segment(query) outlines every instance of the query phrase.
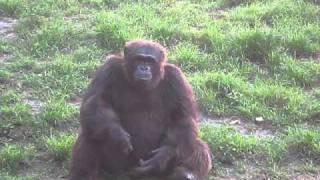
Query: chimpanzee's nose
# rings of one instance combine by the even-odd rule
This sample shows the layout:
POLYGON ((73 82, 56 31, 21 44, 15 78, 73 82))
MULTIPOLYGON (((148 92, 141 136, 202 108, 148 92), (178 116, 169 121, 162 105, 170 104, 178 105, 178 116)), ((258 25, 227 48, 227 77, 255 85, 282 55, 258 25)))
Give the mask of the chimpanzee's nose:
POLYGON ((139 65, 138 68, 140 71, 150 71, 150 66, 146 65, 139 65))

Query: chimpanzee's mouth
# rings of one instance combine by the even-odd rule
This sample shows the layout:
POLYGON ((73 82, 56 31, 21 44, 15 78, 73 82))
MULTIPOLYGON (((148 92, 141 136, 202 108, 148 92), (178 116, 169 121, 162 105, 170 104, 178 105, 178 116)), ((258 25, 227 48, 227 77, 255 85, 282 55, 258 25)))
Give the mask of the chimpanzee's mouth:
POLYGON ((152 74, 150 73, 135 73, 135 79, 138 80, 148 81, 152 79, 152 74))

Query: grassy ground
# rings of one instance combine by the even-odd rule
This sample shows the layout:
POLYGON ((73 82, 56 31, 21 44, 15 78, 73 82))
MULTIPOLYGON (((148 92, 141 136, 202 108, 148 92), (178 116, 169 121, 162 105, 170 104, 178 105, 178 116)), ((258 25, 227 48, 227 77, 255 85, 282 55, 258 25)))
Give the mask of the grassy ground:
POLYGON ((320 6, 320 0, 191 0, 187 1, 169 0, 148 0, 136 2, 126 0, 0 0, 0 179, 60 179, 67 175, 71 148, 77 134, 79 107, 82 94, 96 68, 102 63, 106 54, 119 51, 125 42, 131 39, 142 38, 157 40, 168 48, 170 61, 183 69, 192 84, 202 111, 201 136, 212 147, 215 167, 209 179, 320 179, 320 6))

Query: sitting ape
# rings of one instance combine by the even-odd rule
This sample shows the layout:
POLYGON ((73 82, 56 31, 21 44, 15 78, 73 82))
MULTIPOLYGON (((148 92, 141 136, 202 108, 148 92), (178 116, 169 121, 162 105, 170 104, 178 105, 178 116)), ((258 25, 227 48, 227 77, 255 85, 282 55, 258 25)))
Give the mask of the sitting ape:
POLYGON ((199 180, 207 176, 211 166, 210 150, 206 144, 199 139, 197 122, 198 117, 195 99, 191 88, 180 69, 173 65, 167 63, 166 51, 159 43, 143 40, 135 40, 127 43, 124 50, 124 57, 112 55, 107 58, 107 62, 98 70, 85 95, 80 110, 81 131, 73 149, 70 177, 71 180, 95 180, 99 169, 103 169, 109 172, 121 172, 128 171, 131 176, 137 178, 144 176, 159 176, 166 180, 199 180))

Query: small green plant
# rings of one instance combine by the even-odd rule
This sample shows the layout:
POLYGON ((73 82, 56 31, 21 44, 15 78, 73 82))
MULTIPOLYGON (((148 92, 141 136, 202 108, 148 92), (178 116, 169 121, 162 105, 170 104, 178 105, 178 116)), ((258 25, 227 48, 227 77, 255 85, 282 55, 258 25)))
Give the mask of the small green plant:
POLYGON ((17 170, 19 164, 32 158, 35 153, 35 148, 32 146, 26 146, 24 147, 16 145, 10 144, 6 144, 1 148, 0 149, 0 167, 3 168, 7 168, 10 170, 17 170))
POLYGON ((198 48, 194 45, 187 43, 182 43, 178 45, 177 45, 174 51, 175 52, 170 52, 171 56, 170 59, 173 63, 177 64, 184 70, 188 72, 192 72, 199 71, 213 67, 210 63, 210 59, 204 53, 200 52, 198 48))
POLYGON ((65 100, 61 99, 50 99, 44 107, 39 115, 39 120, 42 122, 48 123, 52 125, 56 125, 57 123, 62 122, 68 120, 76 116, 77 111, 76 107, 72 106, 72 105, 67 103, 65 100))
POLYGON ((19 93, 13 90, 8 90, 6 93, 5 91, 3 95, 0 95, 1 101, 0 100, 0 105, 8 105, 18 103, 21 99, 21 97, 19 93))
POLYGON ((0 112, 1 116, 0 117, 6 121, 9 121, 16 125, 25 125, 30 123, 32 119, 33 118, 30 110, 30 106, 27 105, 27 104, 20 102, 17 103, 9 106, 0 106, 0 112))
MULTIPOLYGON (((173 5, 163 9, 160 14, 160 19, 156 16, 146 22, 150 27, 150 32, 147 34, 154 39, 160 41, 169 46, 172 46, 172 43, 178 41, 190 41, 197 31, 197 27, 204 26, 211 21, 208 16, 201 7, 194 3, 176 1, 171 4, 173 5)), ((161 7, 155 6, 157 11, 159 11, 161 7)), ((147 28, 147 32, 149 31, 147 28)))
POLYGON ((315 85, 319 82, 320 78, 320 65, 312 62, 306 61, 298 61, 294 59, 286 57, 282 58, 281 59, 281 65, 275 67, 274 70, 278 73, 286 80, 291 83, 293 83, 299 86, 304 87, 311 87, 315 85))
POLYGON ((222 127, 216 126, 216 127, 208 124, 204 124, 201 128, 201 137, 210 144, 212 151, 221 154, 236 156, 242 155, 248 153, 248 154, 252 153, 256 150, 258 142, 258 140, 253 136, 244 136, 235 131, 233 128, 229 127, 222 127))
POLYGON ((37 62, 37 61, 31 58, 27 57, 23 57, 23 60, 18 60, 14 59, 11 64, 7 67, 13 72, 18 72, 22 70, 26 71, 30 71, 37 72, 41 71, 41 67, 40 66, 37 62))
POLYGON ((61 18, 58 18, 53 21, 47 21, 40 25, 40 29, 34 34, 30 35, 31 41, 32 41, 31 46, 31 51, 33 56, 39 57, 43 57, 52 56, 55 52, 60 51, 71 51, 74 47, 76 43, 75 40, 79 37, 81 36, 81 31, 77 28, 72 23, 65 21, 61 18))
POLYGON ((310 130, 299 127, 295 126, 297 127, 294 127, 288 128, 287 132, 287 136, 285 140, 290 148, 290 150, 296 149, 300 152, 307 153, 305 154, 312 155, 320 155, 320 132, 318 129, 310 130))
POLYGON ((13 175, 7 172, 1 172, 0 170, 0 176, 2 179, 0 180, 34 180, 34 177, 27 176, 21 177, 13 175))
POLYGON ((24 0, 0 0, 0 15, 19 16, 18 15, 23 11, 24 7, 26 1, 24 0))
POLYGON ((12 49, 12 47, 9 43, 2 40, 0 40, 0 53, 7 53, 11 50, 9 49, 12 49))
POLYGON ((234 7, 236 6, 249 4, 256 1, 257 0, 221 0, 218 2, 222 5, 220 6, 227 7, 234 7))
POLYGON ((305 94, 298 88, 292 88, 270 83, 266 81, 257 81, 254 83, 248 83, 239 76, 238 78, 236 73, 229 73, 227 74, 219 72, 214 73, 198 73, 189 78, 190 81, 193 86, 199 100, 200 104, 206 112, 218 115, 229 115, 234 114, 253 119, 261 116, 276 123, 282 124, 286 124, 290 122, 298 122, 309 117, 310 112, 314 111, 313 108, 317 103, 317 101, 311 99, 311 97, 305 94))
POLYGON ((201 30, 196 37, 196 38, 198 42, 197 42, 206 52, 213 53, 218 56, 222 56, 225 57, 226 55, 226 51, 228 46, 227 37, 224 31, 220 28, 218 23, 209 23, 206 27, 201 30))
POLYGON ((307 38, 308 37, 304 34, 293 34, 287 38, 284 43, 287 48, 289 53, 295 57, 301 58, 302 57, 307 57, 311 55, 314 51, 313 45, 311 40, 307 38))
POLYGON ((248 60, 252 62, 262 63, 266 63, 266 61, 268 61, 270 53, 277 47, 277 41, 273 34, 269 32, 265 32, 255 30, 251 31, 248 31, 241 33, 236 37, 234 41, 235 47, 231 45, 230 54, 236 53, 235 57, 243 57, 248 60))
POLYGON ((0 68, 0 83, 8 83, 9 82, 11 77, 11 73, 10 72, 6 70, 1 70, 0 68))
POLYGON ((50 154, 54 156, 55 159, 60 161, 67 160, 70 156, 70 154, 71 150, 76 138, 74 134, 60 134, 60 135, 48 137, 45 140, 46 146, 50 154))
POLYGON ((26 8, 25 12, 22 14, 26 16, 31 15, 43 16, 47 17, 61 15, 66 15, 66 16, 74 14, 74 13, 79 11, 79 7, 80 3, 76 0, 70 0, 66 1, 62 0, 37 0, 33 1, 26 1, 26 5, 25 3, 26 8))
POLYGON ((206 112, 219 115, 235 113, 236 109, 244 98, 245 94, 248 94, 248 89, 246 84, 242 78, 235 76, 237 75, 232 73, 228 74, 218 72, 216 73, 204 73, 206 74, 198 73, 189 78, 190 81, 193 86, 199 100, 200 104, 206 112))
POLYGON ((23 83, 26 87, 31 88, 38 92, 38 95, 47 99, 52 96, 61 98, 66 99, 72 95, 76 95, 80 93, 84 89, 87 84, 89 76, 95 71, 96 67, 99 63, 99 61, 89 60, 85 62, 81 62, 77 55, 71 56, 72 55, 67 55, 57 54, 51 62, 49 62, 42 66, 37 67, 33 69, 34 73, 27 74, 22 77, 23 83), (44 69, 46 71, 40 71, 44 69))
POLYGON ((307 2, 313 3, 319 5, 320 5, 320 1, 318 0, 304 0, 307 2))
POLYGON ((102 45, 104 47, 109 48, 118 49, 124 46, 125 42, 131 39, 137 38, 142 35, 139 35, 139 28, 138 30, 136 26, 131 26, 127 20, 123 17, 118 15, 111 12, 105 12, 97 14, 96 21, 96 25, 97 37, 102 45))

